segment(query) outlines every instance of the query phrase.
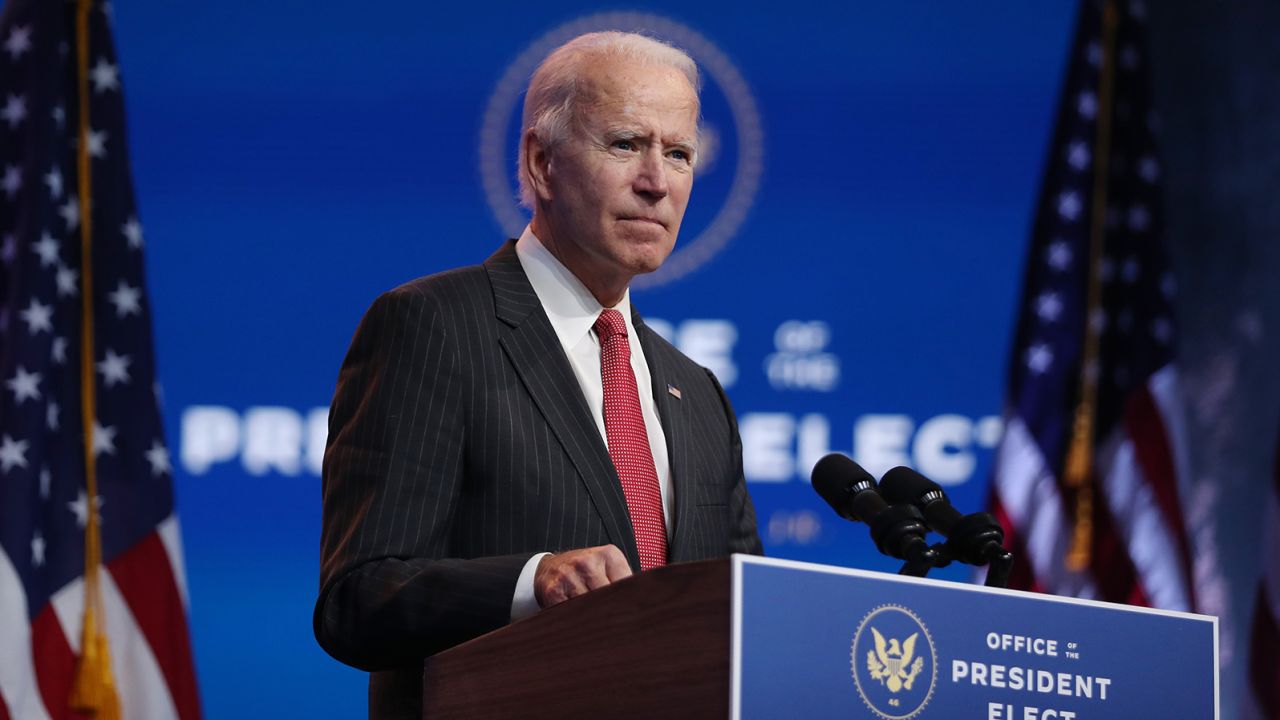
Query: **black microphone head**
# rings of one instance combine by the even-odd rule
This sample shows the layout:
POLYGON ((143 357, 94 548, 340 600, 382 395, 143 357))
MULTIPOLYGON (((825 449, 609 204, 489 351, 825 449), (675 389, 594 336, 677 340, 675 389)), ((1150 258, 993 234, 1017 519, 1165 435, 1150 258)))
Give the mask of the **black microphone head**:
POLYGON ((933 492, 939 493, 941 498, 945 498, 945 494, 939 485, 911 468, 899 466, 888 471, 881 479, 880 488, 881 493, 891 504, 911 504, 919 506, 923 497, 927 494, 933 492))
POLYGON ((931 527, 940 534, 951 538, 953 526, 963 517, 951 504, 941 486, 911 468, 899 466, 892 469, 885 474, 881 482, 882 494, 891 502, 897 504, 912 504, 920 510, 931 527))
POLYGON ((867 471, 847 456, 835 452, 822 457, 812 470, 811 479, 814 488, 823 499, 840 515, 848 519, 859 520, 851 504, 852 498, 868 488, 875 489, 875 480, 867 471))

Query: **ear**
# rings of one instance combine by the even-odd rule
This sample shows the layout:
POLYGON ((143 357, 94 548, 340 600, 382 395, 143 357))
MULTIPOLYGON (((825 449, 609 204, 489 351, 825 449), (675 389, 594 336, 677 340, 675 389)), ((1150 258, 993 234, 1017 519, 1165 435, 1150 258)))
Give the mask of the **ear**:
POLYGON ((534 129, 530 128, 525 135, 523 163, 536 198, 541 201, 547 201, 552 199, 550 186, 551 164, 551 151, 539 137, 534 129))

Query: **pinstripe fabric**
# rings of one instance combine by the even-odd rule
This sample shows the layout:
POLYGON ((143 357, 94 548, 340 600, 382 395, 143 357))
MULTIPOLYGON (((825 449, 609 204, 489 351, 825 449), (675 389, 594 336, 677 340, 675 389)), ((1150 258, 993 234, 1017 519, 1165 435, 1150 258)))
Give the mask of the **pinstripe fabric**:
MULTIPOLYGON (((508 620, 515 581, 532 554, 612 543, 621 548, 636 572, 640 562, 618 477, 567 358, 509 243, 483 264, 416 280, 378 297, 360 324, 342 367, 330 415, 329 442, 324 460, 320 595, 314 612, 314 633, 325 650, 341 661, 373 672, 370 689, 371 717, 419 716, 421 658, 501 626, 508 620)), ((632 317, 651 370, 654 392, 670 452, 677 511, 669 555, 673 563, 761 549, 741 467, 741 447, 732 410, 716 379, 632 317), (668 384, 682 389, 680 400, 666 392, 668 384)))

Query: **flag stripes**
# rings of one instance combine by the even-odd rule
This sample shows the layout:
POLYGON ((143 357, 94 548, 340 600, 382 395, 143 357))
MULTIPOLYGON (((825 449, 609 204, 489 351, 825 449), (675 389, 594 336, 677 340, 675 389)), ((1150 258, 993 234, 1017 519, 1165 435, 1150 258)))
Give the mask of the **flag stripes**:
POLYGON ((1010 586, 1064 595, 1189 611, 1197 607, 1192 545, 1182 499, 1186 494, 1185 434, 1180 410, 1172 301, 1176 285, 1169 270, 1161 234, 1159 176, 1145 47, 1145 18, 1138 4, 1113 0, 1082 1, 1031 236, 1009 378, 1005 435, 995 457, 991 505, 1013 548, 1026 556, 1012 574, 1010 586), (1068 456, 1081 460, 1079 473, 1068 474, 1068 456))

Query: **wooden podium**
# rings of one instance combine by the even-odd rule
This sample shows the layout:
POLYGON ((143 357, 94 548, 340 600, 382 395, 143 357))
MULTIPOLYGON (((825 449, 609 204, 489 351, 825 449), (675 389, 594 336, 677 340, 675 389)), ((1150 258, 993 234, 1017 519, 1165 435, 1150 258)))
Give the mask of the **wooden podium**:
POLYGON ((611 718, 728 717, 730 698, 730 665, 731 595, 729 558, 660 567, 563 603, 427 659, 424 672, 424 717, 433 720, 452 718, 607 717, 611 718))
POLYGON ((1004 720, 1128 720, 1139 717, 1215 720, 1218 713, 1217 618, 735 554, 732 558, 662 567, 576 598, 428 659, 424 671, 424 718, 665 718, 939 720, 980 717, 1004 720))

